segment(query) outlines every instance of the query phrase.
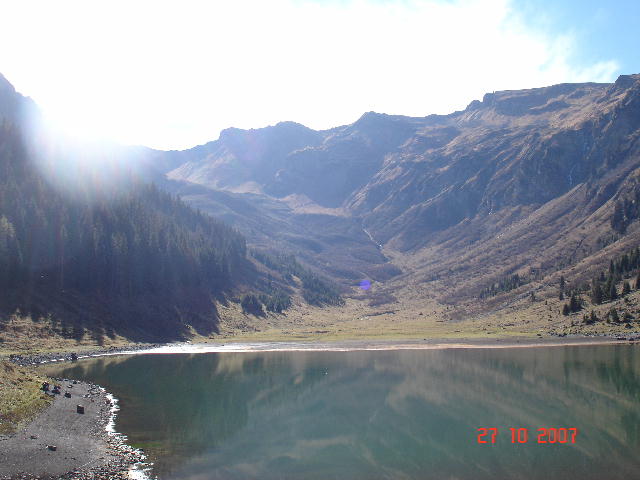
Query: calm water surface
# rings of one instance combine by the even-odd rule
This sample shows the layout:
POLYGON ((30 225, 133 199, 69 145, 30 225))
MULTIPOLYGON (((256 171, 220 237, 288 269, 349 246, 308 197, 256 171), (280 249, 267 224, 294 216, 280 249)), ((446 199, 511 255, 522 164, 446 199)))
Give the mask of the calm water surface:
POLYGON ((115 426, 128 436, 131 444, 143 448, 155 465, 154 472, 161 480, 254 479, 550 479, 640 479, 640 348, 632 345, 607 346, 352 352, 271 352, 150 355, 106 357, 47 367, 50 374, 94 381, 119 397, 121 409, 115 426), (575 444, 537 444, 537 429, 541 427, 579 428, 575 444), (496 444, 477 444, 477 427, 498 427, 496 444), (529 441, 524 444, 512 444, 509 428, 529 428, 529 441))

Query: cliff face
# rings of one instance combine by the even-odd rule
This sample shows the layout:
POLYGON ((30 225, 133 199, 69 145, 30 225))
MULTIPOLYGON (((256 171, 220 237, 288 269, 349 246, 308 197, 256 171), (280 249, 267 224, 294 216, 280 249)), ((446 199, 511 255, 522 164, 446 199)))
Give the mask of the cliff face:
POLYGON ((225 130, 218 141, 180 153, 188 160, 167 174, 192 201, 205 208, 209 202, 212 211, 222 211, 258 245, 281 245, 338 277, 352 279, 369 274, 373 265, 392 276, 400 271, 380 253, 377 243, 383 245, 416 280, 442 277, 445 272, 466 272, 454 284, 465 284, 465 291, 474 291, 498 274, 526 269, 551 274, 561 266, 582 259, 622 236, 630 243, 635 236, 633 222, 622 233, 613 231, 610 222, 615 203, 629 196, 635 187, 640 163, 640 75, 621 76, 614 84, 565 84, 519 91, 493 92, 471 103, 464 111, 418 118, 367 113, 353 124, 317 132, 291 122, 251 131, 225 130), (236 201, 255 209, 252 220, 247 220, 246 208, 239 214, 236 201), (195 184, 204 187, 197 195, 187 190, 195 184))
POLYGON ((623 76, 614 84, 567 84, 530 90, 499 92, 485 95, 482 102, 474 101, 464 111, 445 116, 414 118, 367 113, 353 124, 317 133, 294 123, 283 123, 263 129, 246 131, 230 129, 223 132, 218 141, 182 153, 186 161, 168 174, 169 178, 225 190, 247 190, 280 199, 292 194, 303 195, 322 207, 346 209, 350 214, 362 217, 373 232, 386 242, 395 240, 402 249, 418 247, 422 243, 406 235, 407 229, 417 229, 419 234, 440 231, 477 215, 486 215, 509 206, 543 204, 565 193, 577 185, 599 179, 629 155, 633 134, 637 130, 638 76, 623 76))
MULTIPOLYGON (((560 197, 579 185, 601 186, 615 173, 625 175, 637 157, 637 134, 639 126, 640 83, 637 77, 623 77, 613 85, 563 85, 519 92, 501 92, 485 96, 483 102, 474 102, 465 111, 442 118, 437 126, 421 129, 399 152, 390 154, 372 182, 352 196, 348 207, 364 216, 366 224, 385 242, 391 242, 402 251, 425 245, 424 235, 443 231, 464 221, 475 220, 512 208, 535 208, 560 197), (429 144, 435 133, 445 129, 450 135, 441 143, 429 144)), ((599 204, 609 199, 599 194, 599 204)))

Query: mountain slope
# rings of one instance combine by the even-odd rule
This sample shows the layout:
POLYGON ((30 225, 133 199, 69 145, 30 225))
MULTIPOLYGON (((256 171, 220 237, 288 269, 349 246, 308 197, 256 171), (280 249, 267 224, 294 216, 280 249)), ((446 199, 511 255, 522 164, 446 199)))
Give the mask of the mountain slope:
POLYGON ((154 187, 132 183, 96 197, 92 192, 96 186, 85 185, 84 190, 71 195, 50 186, 24 148, 22 135, 12 124, 6 123, 0 127, 0 287, 3 291, 0 306, 4 313, 10 314, 18 310, 35 318, 52 314, 63 321, 65 331, 88 329, 99 335, 119 333, 135 338, 159 338, 183 335, 190 325, 204 333, 216 331, 218 318, 212 299, 239 284, 247 282, 250 271, 244 239, 230 228, 199 213, 154 187))
MULTIPOLYGON (((567 274, 576 289, 611 258, 640 240, 635 216, 623 213, 623 228, 613 226, 616 209, 634 210, 640 163, 640 75, 620 76, 614 84, 564 84, 530 90, 495 92, 473 102, 462 112, 416 118, 367 113, 353 124, 315 133, 296 125, 310 141, 284 143, 272 133, 290 124, 233 134, 237 140, 259 138, 262 146, 251 159, 251 169, 237 156, 235 162, 226 162, 227 134, 206 146, 206 157, 194 150, 183 152, 190 162, 167 173, 172 188, 183 193, 185 200, 205 209, 210 201, 217 206, 228 206, 230 220, 246 234, 250 244, 294 249, 301 258, 349 284, 366 277, 380 280, 382 289, 397 294, 408 285, 422 285, 430 292, 437 292, 438 301, 476 310, 481 292, 504 277, 518 273, 528 285, 505 295, 514 297, 530 290, 556 297, 559 274, 567 274), (344 255, 326 248, 323 237, 330 222, 328 216, 349 226, 340 233, 344 255), (380 255, 356 258, 348 240, 380 255), (219 178, 232 178, 234 170, 251 191, 239 189, 219 178), (376 278, 371 271, 374 264, 389 274, 376 278), (255 210, 253 214, 240 213, 232 204, 255 210), (275 152, 277 143, 280 153, 262 157, 261 151, 275 152), (190 189, 197 183, 198 193, 190 189)), ((485 308, 496 309, 495 300, 484 300, 485 308)))
MULTIPOLYGON (((44 330, 63 338, 80 340, 87 332, 98 342, 121 335, 131 339, 162 340, 188 337, 194 332, 207 336, 219 330, 221 304, 242 320, 246 318, 239 306, 265 318, 291 306, 291 295, 296 295, 296 301, 317 305, 340 304, 342 300, 338 291, 323 279, 291 259, 270 259, 268 266, 247 252, 245 238, 230 226, 188 206, 177 198, 140 179, 139 174, 143 171, 151 180, 158 179, 158 171, 172 163, 170 158, 158 158, 158 152, 148 149, 73 142, 43 128, 33 104, 17 92, 0 76, 0 268, 0 333, 10 327, 13 314, 48 324, 44 330)), ((0 342, 11 341, 21 326, 0 337, 0 342)))
MULTIPOLYGON (((639 268, 631 253, 640 242, 640 75, 621 76, 614 84, 568 84, 518 91, 494 92, 456 113, 415 118, 368 112, 352 124, 317 132, 290 121, 257 130, 227 129, 216 141, 184 151, 161 152, 149 149, 107 146, 93 153, 83 145, 64 143, 54 150, 28 137, 11 107, 6 112, 0 156, 7 179, 0 190, 1 242, 6 266, 4 282, 13 293, 3 297, 5 312, 25 307, 74 319, 108 319, 114 328, 133 327, 137 335, 149 330, 160 317, 167 322, 161 330, 184 333, 195 327, 204 333, 217 330, 217 309, 228 299, 253 292, 242 303, 256 315, 245 315, 231 307, 230 328, 306 336, 322 331, 332 335, 434 335, 455 334, 458 328, 480 334, 508 327, 520 332, 600 331, 605 325, 562 314, 564 301, 571 297, 574 310, 593 309, 597 318, 618 318, 608 311, 618 307, 623 318, 640 318, 635 296, 615 299, 639 268), (251 255, 244 255, 244 238, 219 222, 190 210, 179 201, 133 180, 140 176, 237 229, 246 239, 251 255), (264 316, 261 304, 279 310, 290 303, 289 295, 296 297, 290 312, 264 316), (335 287, 317 277, 317 271, 340 283, 348 301, 344 304, 335 287), (89 261, 103 261, 96 277, 87 279, 89 261), (39 243, 26 235, 25 219, 33 220, 39 243), (599 302, 589 298, 596 285, 609 290, 599 302), (166 288, 154 286, 143 278, 162 278, 166 288), (143 243, 147 261, 132 252, 143 243), (372 288, 354 288, 364 280, 371 280, 372 288), (19 148, 21 134, 30 140, 19 148), (57 152, 42 159, 41 151, 57 152), (15 173, 31 164, 29 173, 15 173)), ((10 87, 0 91, 0 99, 16 94, 10 87)), ((610 329, 630 328, 630 322, 605 326, 610 329)))

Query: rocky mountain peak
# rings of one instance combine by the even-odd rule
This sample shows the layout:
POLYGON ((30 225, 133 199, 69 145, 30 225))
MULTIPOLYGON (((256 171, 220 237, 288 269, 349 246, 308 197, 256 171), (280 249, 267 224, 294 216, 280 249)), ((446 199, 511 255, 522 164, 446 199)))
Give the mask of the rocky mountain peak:
POLYGON ((356 126, 363 127, 375 125, 385 121, 391 116, 383 113, 379 113, 372 111, 370 111, 363 114, 353 125, 356 126))
POLYGON ((632 74, 628 75, 620 75, 617 79, 614 84, 615 88, 621 89, 625 89, 630 88, 640 81, 640 74, 632 74))
POLYGON ((566 83, 545 87, 514 91, 510 90, 494 92, 485 94, 481 103, 472 102, 468 107, 475 108, 481 107, 494 109, 496 113, 507 116, 538 115, 555 111, 570 107, 574 101, 594 92, 603 92, 609 84, 587 83, 566 83))

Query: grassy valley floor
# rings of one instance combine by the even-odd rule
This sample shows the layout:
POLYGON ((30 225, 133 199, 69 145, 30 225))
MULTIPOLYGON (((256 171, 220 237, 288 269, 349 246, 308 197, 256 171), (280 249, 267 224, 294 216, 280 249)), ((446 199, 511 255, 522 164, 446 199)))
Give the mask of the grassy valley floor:
MULTIPOLYGON (((218 307, 221 317, 219 334, 207 336, 193 335, 162 347, 167 351, 199 352, 204 351, 307 350, 334 350, 444 348, 493 348, 568 345, 638 341, 638 322, 583 324, 581 313, 564 316, 557 313, 560 302, 540 301, 510 305, 501 311, 464 318, 465 310, 439 304, 433 299, 426 299, 419 288, 396 291, 395 301, 373 307, 366 291, 347 299, 344 306, 320 308, 310 306, 295 297, 293 307, 283 314, 268 313, 258 316, 243 314, 239 305, 232 303, 218 307)), ((77 398, 49 397, 38 390, 45 377, 38 368, 15 365, 16 361, 37 363, 55 358, 68 357, 70 352, 95 355, 158 346, 132 343, 121 337, 97 340, 89 336, 76 340, 58 336, 48 321, 14 315, 2 328, 0 348, 0 392, 0 433, 1 461, 0 478, 10 478, 21 471, 41 476, 45 473, 62 478, 126 478, 126 470, 141 456, 105 433, 109 407, 104 393, 88 385, 69 386, 68 381, 62 384, 77 398), (86 416, 75 414, 75 404, 83 402, 90 406, 86 416), (46 448, 55 441, 62 451, 51 451, 46 448), (87 468, 70 475, 64 473, 83 465, 87 468), (90 394, 89 404, 83 395, 83 388, 90 394), (28 465, 37 465, 40 471, 28 465)), ((640 293, 634 292, 618 305, 631 311, 636 307, 640 293)), ((612 306, 601 305, 602 312, 612 306)))
POLYGON ((455 306, 442 304, 420 287, 405 287, 392 291, 393 297, 385 292, 360 292, 346 299, 345 305, 320 308, 310 306, 296 296, 293 307, 281 314, 266 312, 263 316, 245 315, 236 303, 218 307, 221 317, 219 334, 205 337, 194 335, 192 342, 211 341, 339 341, 353 339, 371 340, 380 339, 396 340, 409 339, 454 339, 535 338, 575 336, 640 336, 640 291, 635 291, 623 298, 597 306, 587 305, 580 311, 566 316, 561 313, 564 302, 550 294, 540 295, 532 302, 529 297, 509 297, 490 312, 480 310, 477 304, 471 303, 455 306), (371 307, 371 300, 383 295, 394 299, 386 303, 371 307), (600 320, 592 324, 585 323, 582 318, 593 310, 600 320), (607 314, 613 307, 619 312, 620 322, 607 321, 607 314))

